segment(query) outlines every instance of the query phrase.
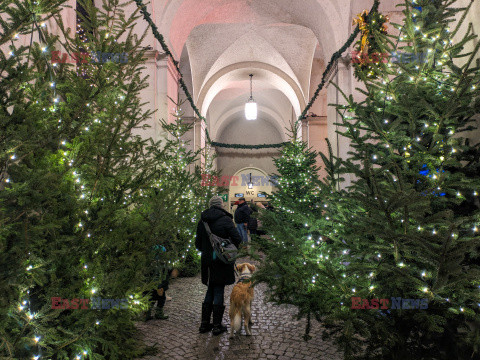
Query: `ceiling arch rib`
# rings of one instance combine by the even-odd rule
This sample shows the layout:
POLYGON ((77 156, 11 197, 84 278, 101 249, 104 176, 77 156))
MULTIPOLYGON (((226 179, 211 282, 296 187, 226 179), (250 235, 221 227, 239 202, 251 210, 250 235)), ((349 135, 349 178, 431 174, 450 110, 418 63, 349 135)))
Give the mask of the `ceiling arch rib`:
POLYGON ((317 41, 311 30, 297 25, 279 24, 258 27, 244 24, 229 25, 219 24, 200 25, 192 31, 186 44, 192 59, 192 71, 194 75, 194 91, 197 96, 201 88, 208 80, 213 75, 221 69, 233 64, 249 61, 269 64, 278 68, 294 79, 302 90, 304 98, 308 97, 310 74, 317 41))
POLYGON ((312 30, 321 46, 324 54, 330 55, 339 47, 351 30, 349 26, 350 20, 348 13, 341 11, 348 7, 349 0, 305 0, 293 2, 290 0, 166 0, 159 1, 160 9, 157 13, 156 21, 170 46, 174 54, 178 56, 193 29, 199 25, 211 23, 224 24, 248 24, 265 25, 277 23, 284 23, 300 25, 312 30))
POLYGON ((277 68, 268 64, 257 62, 244 62, 230 65, 222 69, 209 78, 207 82, 202 88, 199 94, 196 102, 203 116, 205 116, 212 102, 217 94, 224 89, 229 87, 232 82, 248 80, 248 74, 252 71, 255 75, 256 82, 262 81, 268 84, 270 88, 276 89, 280 91, 287 97, 291 104, 296 115, 299 116, 303 108, 305 108, 306 104, 302 91, 296 82, 284 72, 277 68))

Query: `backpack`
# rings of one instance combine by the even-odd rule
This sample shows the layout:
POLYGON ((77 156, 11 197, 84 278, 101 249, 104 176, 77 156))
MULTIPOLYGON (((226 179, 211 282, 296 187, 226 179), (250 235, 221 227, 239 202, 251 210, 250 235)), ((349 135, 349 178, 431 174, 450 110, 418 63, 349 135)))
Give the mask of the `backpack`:
POLYGON ((212 246, 214 251, 214 255, 216 255, 223 263, 228 264, 234 264, 236 259, 238 256, 238 249, 229 239, 225 239, 218 236, 212 233, 207 223, 203 222, 204 225, 209 237, 212 246))

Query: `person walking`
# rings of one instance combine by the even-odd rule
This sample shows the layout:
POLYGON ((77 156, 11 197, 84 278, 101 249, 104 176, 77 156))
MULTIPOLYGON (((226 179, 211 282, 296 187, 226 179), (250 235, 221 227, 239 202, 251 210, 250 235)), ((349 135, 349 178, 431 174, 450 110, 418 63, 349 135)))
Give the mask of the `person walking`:
POLYGON ((202 306, 201 324, 199 330, 200 333, 205 333, 212 330, 213 335, 218 335, 228 330, 222 323, 223 315, 225 310, 224 301, 224 290, 226 285, 232 285, 235 281, 234 264, 226 264, 217 258, 212 246, 206 229, 203 222, 207 223, 212 233, 222 238, 229 238, 236 247, 240 245, 242 240, 233 222, 232 215, 223 208, 223 202, 222 198, 218 196, 214 196, 209 201, 210 208, 202 212, 200 220, 197 227, 196 239, 195 243, 196 247, 201 253, 201 275, 202 283, 208 287, 202 306), (209 323, 213 312, 213 324, 209 323))
POLYGON ((245 246, 248 242, 247 228, 250 218, 251 210, 246 202, 245 198, 243 197, 238 199, 239 204, 235 212, 234 219, 237 226, 237 229, 242 239, 242 243, 243 242, 245 246))

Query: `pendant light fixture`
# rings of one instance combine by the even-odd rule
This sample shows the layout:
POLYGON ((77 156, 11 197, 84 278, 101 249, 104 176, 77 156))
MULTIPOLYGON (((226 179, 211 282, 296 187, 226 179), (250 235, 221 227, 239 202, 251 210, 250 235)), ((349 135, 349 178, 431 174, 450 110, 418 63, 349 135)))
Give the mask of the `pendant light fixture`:
POLYGON ((257 104, 254 100, 253 98, 252 83, 253 74, 250 74, 250 97, 246 104, 245 105, 245 114, 246 120, 256 120, 257 118, 257 104))
POLYGON ((252 176, 251 172, 250 175, 250 181, 247 183, 248 189, 253 189, 252 176))

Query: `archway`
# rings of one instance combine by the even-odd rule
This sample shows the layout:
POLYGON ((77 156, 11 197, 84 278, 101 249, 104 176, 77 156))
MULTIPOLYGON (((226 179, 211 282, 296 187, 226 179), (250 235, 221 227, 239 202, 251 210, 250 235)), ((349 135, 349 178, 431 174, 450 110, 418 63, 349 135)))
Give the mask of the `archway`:
POLYGON ((230 183, 228 200, 229 210, 231 211, 236 200, 241 197, 245 197, 247 202, 253 201, 254 202, 266 202, 266 194, 271 194, 274 190, 274 186, 271 181, 271 177, 266 172, 259 168, 253 167, 247 167, 237 171, 234 175, 232 180, 230 183))

